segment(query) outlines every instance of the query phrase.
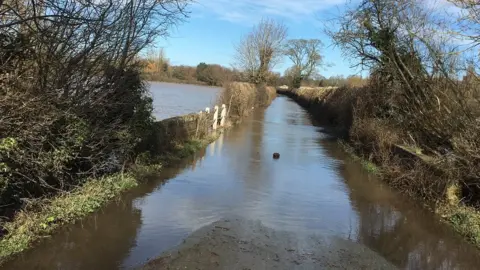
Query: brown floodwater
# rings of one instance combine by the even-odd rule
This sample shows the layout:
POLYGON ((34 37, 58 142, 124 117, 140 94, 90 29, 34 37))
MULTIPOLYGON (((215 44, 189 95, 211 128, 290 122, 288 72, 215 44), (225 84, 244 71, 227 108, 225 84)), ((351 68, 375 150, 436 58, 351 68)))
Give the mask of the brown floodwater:
POLYGON ((458 237, 435 217, 407 198, 392 191, 363 169, 359 163, 349 158, 335 140, 322 132, 322 128, 314 125, 308 114, 297 104, 285 97, 278 97, 266 111, 255 111, 251 117, 239 125, 222 134, 220 138, 194 157, 173 168, 165 169, 159 177, 140 186, 92 216, 59 232, 5 266, 6 269, 111 269, 136 267, 181 243, 185 237, 200 228, 230 215, 240 216, 250 220, 259 220, 268 228, 301 234, 313 234, 338 237, 365 245, 396 266, 405 269, 479 269, 480 257, 478 250, 458 237), (282 156, 277 160, 272 159, 272 152, 279 152, 282 156))
POLYGON ((221 88, 194 85, 157 82, 149 82, 148 86, 153 99, 154 115, 158 121, 159 120, 200 111, 215 104, 216 100, 221 88))

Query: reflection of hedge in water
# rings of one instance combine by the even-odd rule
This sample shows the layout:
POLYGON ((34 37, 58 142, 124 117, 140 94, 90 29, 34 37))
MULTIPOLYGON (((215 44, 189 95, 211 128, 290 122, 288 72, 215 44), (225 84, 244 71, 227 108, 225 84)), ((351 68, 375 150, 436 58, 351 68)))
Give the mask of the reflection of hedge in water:
MULTIPOLYGON (((113 203, 102 209, 99 214, 95 214, 83 220, 79 223, 57 234, 48 241, 43 242, 27 253, 27 256, 19 256, 11 261, 1 266, 7 269, 50 269, 55 265, 61 265, 65 269, 117 269, 118 263, 125 259, 134 245, 138 233, 142 223, 140 210, 134 208, 134 201, 140 194, 135 190, 132 194, 128 194, 117 203, 113 203), (110 259, 99 259, 99 254, 104 258, 110 259)), ((147 189, 151 192, 154 188, 147 189)))
POLYGON ((356 88, 350 88, 346 91, 347 88, 329 87, 320 87, 316 88, 302 87, 302 88, 293 90, 283 89, 278 89, 278 92, 293 98, 301 105, 307 108, 312 115, 322 124, 335 127, 340 135, 347 136, 353 120, 353 107, 356 88))

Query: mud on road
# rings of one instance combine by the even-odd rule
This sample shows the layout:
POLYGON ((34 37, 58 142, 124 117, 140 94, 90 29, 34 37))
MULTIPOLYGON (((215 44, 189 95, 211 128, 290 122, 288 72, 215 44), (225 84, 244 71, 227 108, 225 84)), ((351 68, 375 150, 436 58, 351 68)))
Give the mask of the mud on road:
POLYGON ((231 218, 218 221, 193 233, 180 245, 148 263, 140 269, 226 269, 230 270, 265 269, 396 269, 393 265, 373 251, 362 245, 342 239, 329 237, 315 236, 306 236, 299 233, 280 232, 264 226, 259 222, 251 221, 238 218, 231 218))

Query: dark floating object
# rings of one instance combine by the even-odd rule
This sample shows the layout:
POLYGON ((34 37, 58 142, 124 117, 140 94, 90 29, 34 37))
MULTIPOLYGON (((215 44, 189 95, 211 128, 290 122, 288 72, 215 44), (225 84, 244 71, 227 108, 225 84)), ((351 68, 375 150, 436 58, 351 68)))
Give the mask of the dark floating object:
POLYGON ((280 154, 278 153, 274 153, 273 156, 274 159, 279 159, 280 158, 280 154))

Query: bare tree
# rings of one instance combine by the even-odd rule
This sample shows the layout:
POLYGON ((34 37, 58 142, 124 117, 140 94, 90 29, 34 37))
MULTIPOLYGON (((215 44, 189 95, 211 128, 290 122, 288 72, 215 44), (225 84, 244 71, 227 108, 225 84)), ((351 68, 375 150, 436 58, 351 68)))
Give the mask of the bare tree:
POLYGON ((250 33, 242 39, 236 47, 235 66, 247 74, 250 81, 256 83, 265 83, 268 79, 270 72, 274 66, 278 63, 282 56, 282 48, 287 35, 287 29, 285 25, 270 19, 263 19, 260 23, 254 27, 250 33))
MULTIPOLYGON (((327 31, 333 39, 334 43, 343 49, 344 53, 357 64, 369 69, 371 73, 369 86, 361 92, 362 98, 355 106, 356 117, 367 119, 380 118, 400 134, 405 143, 419 145, 430 154, 441 158, 452 156, 445 164, 455 178, 464 181, 465 190, 478 188, 480 181, 479 159, 480 129, 478 123, 480 116, 479 84, 475 74, 478 67, 467 63, 478 61, 479 27, 479 1, 467 0, 452 0, 461 10, 459 24, 452 27, 446 24, 452 18, 443 18, 427 7, 422 0, 362 0, 359 5, 349 9, 337 19, 338 27, 327 31), (451 41, 458 36, 472 40, 469 51, 451 41), (460 80, 465 74, 467 79, 460 80)), ((480 199, 474 190, 472 194, 479 203, 480 199)))
POLYGON ((447 0, 453 4, 460 9, 459 28, 462 31, 456 31, 456 35, 457 34, 471 41, 473 46, 477 46, 480 45, 480 4, 478 1, 468 0, 447 0))
POLYGON ((318 67, 322 64, 323 58, 320 53, 321 48, 323 47, 323 43, 317 39, 312 39, 308 40, 304 39, 292 39, 294 40, 289 40, 285 46, 285 53, 293 63, 293 87, 300 88, 301 81, 305 79, 309 79, 317 70, 318 67))
MULTIPOLYGON (((436 102, 430 95, 431 85, 424 83, 433 76, 433 72, 450 70, 449 62, 444 57, 441 62, 438 55, 446 55, 441 43, 435 43, 436 37, 432 36, 437 32, 434 25, 430 19, 428 12, 422 8, 422 4, 414 0, 363 0, 358 7, 350 10, 339 19, 339 29, 327 32, 332 38, 335 44, 342 48, 347 56, 356 60, 358 64, 373 71, 389 82, 395 82, 402 86, 402 91, 396 93, 401 95, 405 102, 416 107, 416 112, 421 114, 424 109, 430 106, 435 106, 436 102)), ((386 91, 394 91, 392 87, 384 89, 386 91)))

